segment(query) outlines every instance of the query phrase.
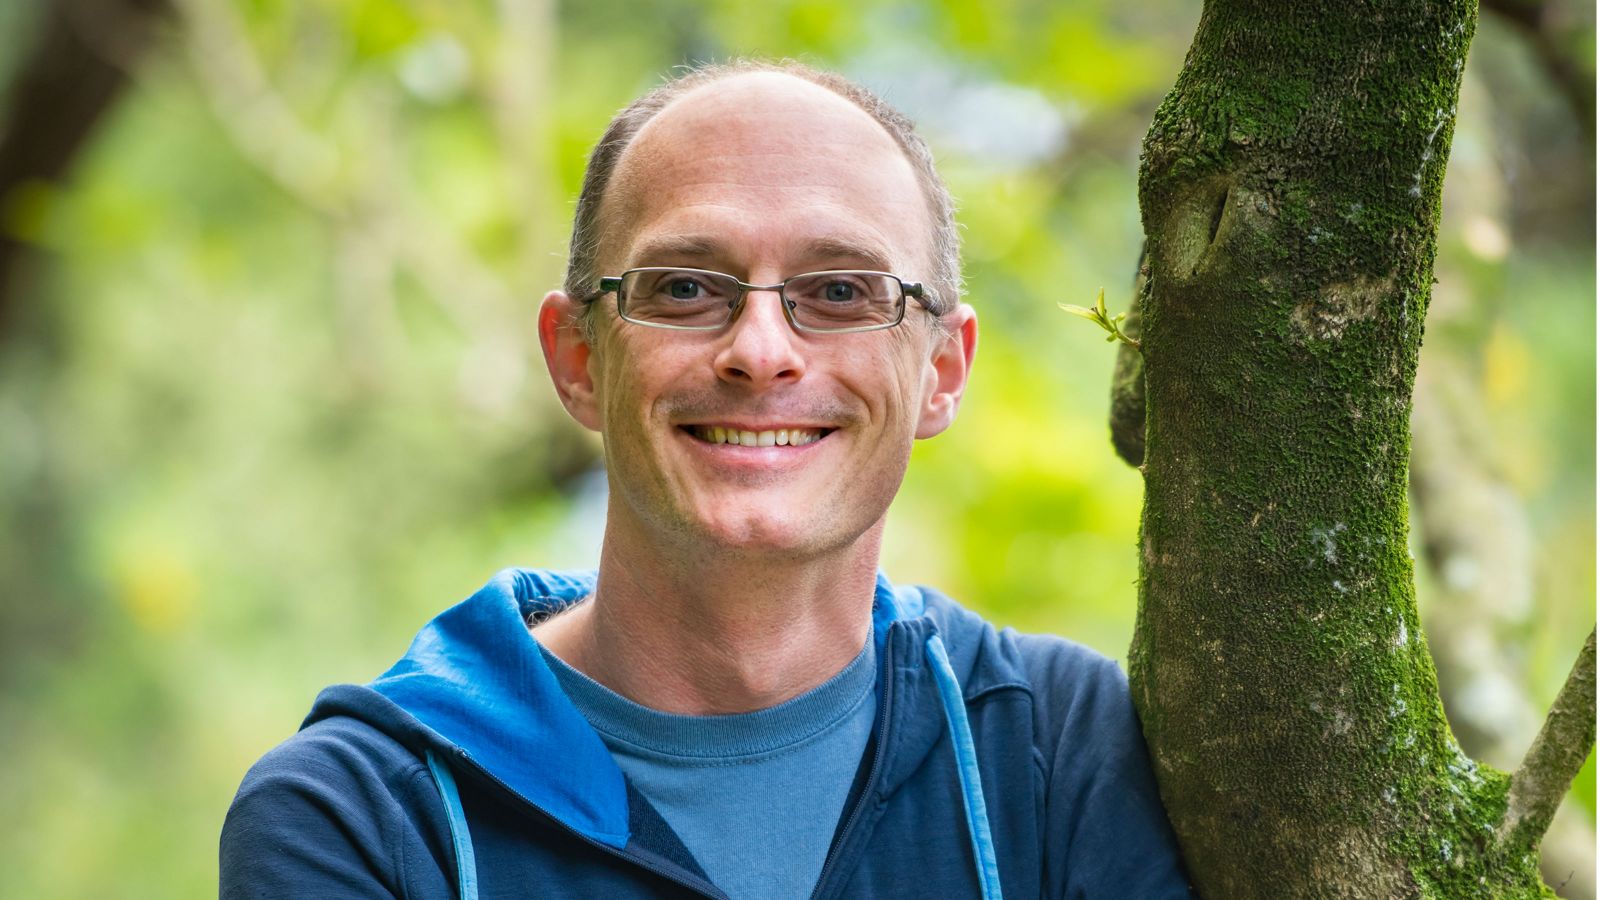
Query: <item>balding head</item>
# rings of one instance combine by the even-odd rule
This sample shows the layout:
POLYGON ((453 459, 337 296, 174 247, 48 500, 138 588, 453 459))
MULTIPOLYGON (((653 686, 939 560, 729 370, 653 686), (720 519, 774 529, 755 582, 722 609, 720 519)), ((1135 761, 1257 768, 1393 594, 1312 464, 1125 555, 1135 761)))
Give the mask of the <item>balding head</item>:
MULTIPOLYGON (((934 168, 931 153, 909 120, 867 90, 839 76, 794 63, 740 62, 726 65, 702 67, 653 90, 620 112, 612 121, 590 157, 575 216, 565 288, 570 297, 591 302, 597 295, 600 259, 625 215, 610 206, 628 203, 627 183, 636 179, 638 171, 629 149, 666 109, 714 84, 717 93, 698 97, 692 109, 680 110, 709 128, 716 128, 717 116, 764 116, 783 113, 772 103, 813 104, 819 115, 836 97, 875 123, 901 154, 919 189, 929 227, 924 243, 930 270, 924 277, 938 313, 948 312, 959 301, 961 290, 959 242, 951 196, 934 168), (774 79, 804 82, 804 90, 786 89, 774 79)), ((805 139, 807 135, 795 135, 792 124, 771 140, 805 139)), ((851 115, 851 109, 835 109, 830 116, 851 115)), ((585 324, 592 319, 586 308, 585 324)))

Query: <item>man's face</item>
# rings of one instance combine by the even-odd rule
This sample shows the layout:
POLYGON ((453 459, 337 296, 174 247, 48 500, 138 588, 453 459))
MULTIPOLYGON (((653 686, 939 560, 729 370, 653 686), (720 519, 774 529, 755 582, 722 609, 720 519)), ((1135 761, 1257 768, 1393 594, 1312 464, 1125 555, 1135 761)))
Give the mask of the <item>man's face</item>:
MULTIPOLYGON (((881 521, 903 477, 913 438, 941 432, 954 415, 975 335, 969 307, 954 313, 954 335, 929 326, 926 312, 909 300, 905 322, 892 329, 862 333, 801 335, 788 326, 776 292, 752 292, 736 320, 717 332, 677 332, 621 322, 611 295, 603 298, 593 350, 571 348, 585 369, 562 398, 578 420, 603 434, 611 484, 613 525, 684 547, 808 556, 848 546, 881 521), (788 433, 789 443, 754 447, 717 439, 715 432, 788 433)), ((889 135, 863 111, 829 91, 790 76, 762 73, 730 77, 680 98, 644 127, 622 158, 602 204, 601 274, 647 266, 681 266, 726 272, 748 283, 774 284, 796 274, 830 268, 889 271, 910 282, 931 274, 929 213, 912 167, 889 135)), ((559 387, 558 364, 542 313, 541 330, 559 387)))

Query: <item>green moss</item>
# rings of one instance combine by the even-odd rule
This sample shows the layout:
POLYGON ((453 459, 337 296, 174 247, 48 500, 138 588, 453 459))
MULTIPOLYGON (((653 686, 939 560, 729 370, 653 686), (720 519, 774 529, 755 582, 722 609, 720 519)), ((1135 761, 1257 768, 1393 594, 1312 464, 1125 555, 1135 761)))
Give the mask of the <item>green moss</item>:
POLYGON ((1425 812, 1422 829, 1400 835, 1393 844, 1393 851, 1411 861, 1411 871, 1424 896, 1452 900, 1481 897, 1492 898, 1555 897, 1539 876, 1536 854, 1529 848, 1515 848, 1498 844, 1495 831, 1505 811, 1509 775, 1465 758, 1453 742, 1433 748, 1436 762, 1405 787, 1425 812))

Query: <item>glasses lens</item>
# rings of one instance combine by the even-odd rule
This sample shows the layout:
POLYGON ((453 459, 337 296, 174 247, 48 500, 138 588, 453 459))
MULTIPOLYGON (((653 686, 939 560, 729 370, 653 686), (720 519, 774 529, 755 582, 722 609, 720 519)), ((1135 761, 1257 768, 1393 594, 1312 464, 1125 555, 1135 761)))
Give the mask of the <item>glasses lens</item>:
POLYGON ((901 284, 896 277, 881 273, 854 271, 827 271, 796 276, 785 283, 784 294, 791 303, 795 321, 802 327, 817 330, 841 330, 892 325, 900 319, 904 299, 901 284))
POLYGON ((715 328, 725 323, 738 296, 738 282, 730 276, 699 270, 648 268, 632 270, 624 274, 618 294, 620 312, 625 319, 668 326, 692 328, 715 328))

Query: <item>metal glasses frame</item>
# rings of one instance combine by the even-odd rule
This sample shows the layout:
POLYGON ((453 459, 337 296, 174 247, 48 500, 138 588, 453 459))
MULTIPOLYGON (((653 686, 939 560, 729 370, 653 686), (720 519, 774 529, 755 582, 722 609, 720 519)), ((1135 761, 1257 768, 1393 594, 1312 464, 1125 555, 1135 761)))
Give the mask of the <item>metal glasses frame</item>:
POLYGON ((913 298, 927 311, 934 314, 934 307, 926 297, 922 282, 906 282, 891 273, 869 270, 825 270, 798 274, 773 285, 760 285, 745 283, 726 273, 686 267, 639 267, 627 270, 617 276, 606 276, 599 279, 599 293, 612 293, 616 299, 619 317, 628 322, 647 327, 687 331, 715 331, 724 328, 736 318, 742 309, 747 294, 753 291, 775 291, 779 293, 783 314, 790 325, 796 332, 832 334, 870 332, 894 327, 904 320, 907 296, 913 298), (715 325, 678 325, 631 318, 625 310, 620 290, 624 279, 633 274, 642 272, 678 272, 715 276, 728 280, 738 287, 738 294, 730 304, 727 319, 715 325), (788 299, 785 288, 797 279, 829 274, 882 276, 891 279, 901 287, 896 314, 892 321, 877 324, 839 328, 819 328, 802 325, 794 316, 795 301, 788 299))

